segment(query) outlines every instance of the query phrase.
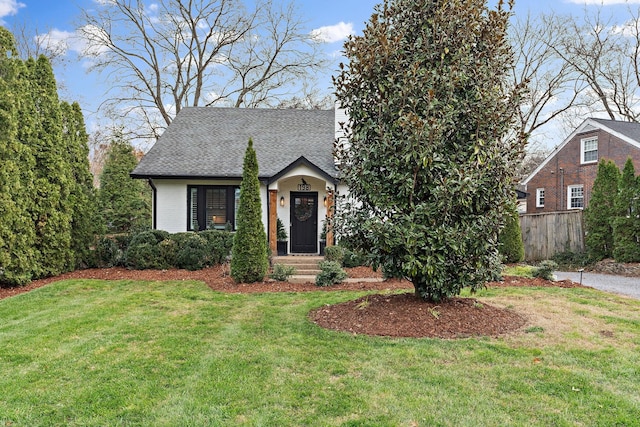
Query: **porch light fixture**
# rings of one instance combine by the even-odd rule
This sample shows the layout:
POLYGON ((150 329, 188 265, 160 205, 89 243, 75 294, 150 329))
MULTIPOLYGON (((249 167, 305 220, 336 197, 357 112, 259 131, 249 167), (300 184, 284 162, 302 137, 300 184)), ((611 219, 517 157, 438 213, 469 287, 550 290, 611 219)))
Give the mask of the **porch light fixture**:
POLYGON ((327 198, 328 197, 324 196, 323 204, 325 208, 327 205, 327 198))
POLYGON ((284 196, 281 196, 280 201, 280 206, 283 207, 285 206, 285 200, 284 196))

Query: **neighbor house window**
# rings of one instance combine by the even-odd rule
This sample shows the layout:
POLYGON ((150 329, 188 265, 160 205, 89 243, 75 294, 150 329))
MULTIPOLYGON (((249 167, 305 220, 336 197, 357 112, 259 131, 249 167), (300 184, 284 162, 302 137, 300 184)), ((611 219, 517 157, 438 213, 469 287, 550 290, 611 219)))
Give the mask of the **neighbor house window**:
POLYGON ((597 136, 592 138, 582 139, 581 142, 581 163, 592 163, 598 161, 598 140, 597 136))
POLYGON ((583 185, 573 185, 568 187, 567 195, 568 205, 568 209, 582 209, 584 206, 584 194, 583 185))
POLYGON ((544 207, 545 201, 545 189, 543 188, 539 188, 537 189, 536 190, 536 207, 544 207))
POLYGON ((188 231, 197 231, 209 229, 224 229, 229 227, 235 231, 239 193, 239 188, 234 186, 188 186, 188 231))

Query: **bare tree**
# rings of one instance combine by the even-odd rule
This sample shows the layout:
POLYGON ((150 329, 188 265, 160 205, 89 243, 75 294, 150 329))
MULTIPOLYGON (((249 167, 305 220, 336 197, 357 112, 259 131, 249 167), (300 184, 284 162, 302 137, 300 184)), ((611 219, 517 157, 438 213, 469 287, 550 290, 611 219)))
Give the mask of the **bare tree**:
POLYGON ((277 6, 270 0, 258 0, 251 11, 239 0, 160 0, 147 7, 142 0, 108 0, 95 9, 83 9, 80 33, 88 42, 85 54, 93 60, 92 70, 102 71, 112 86, 103 107, 120 117, 127 115, 144 124, 149 136, 156 138, 183 106, 220 105, 254 107, 275 103, 276 98, 293 94, 298 84, 308 79, 317 71, 324 67, 316 42, 304 27, 292 4, 277 6))
POLYGON ((42 32, 36 27, 32 27, 24 21, 15 21, 10 29, 16 41, 16 47, 21 58, 25 60, 29 58, 36 58, 41 55, 46 56, 52 65, 65 65, 65 55, 67 52, 67 44, 62 40, 54 40, 52 36, 53 30, 49 28, 46 32, 42 32))
POLYGON ((533 17, 529 15, 524 19, 513 18, 510 29, 510 38, 514 47, 515 59, 515 65, 512 71, 512 78, 515 84, 524 83, 528 87, 528 91, 521 105, 518 117, 522 131, 528 135, 541 132, 541 128, 555 120, 566 112, 582 104, 581 97, 587 87, 586 83, 582 77, 556 49, 562 33, 555 30, 559 16, 552 14, 533 17))
POLYGON ((592 113, 602 113, 612 120, 638 121, 640 117, 640 76, 637 71, 638 67, 637 55, 640 49, 640 37, 638 23, 640 16, 640 8, 634 13, 630 10, 631 20, 621 25, 614 22, 612 17, 604 17, 600 8, 590 13, 591 9, 585 9, 584 19, 569 17, 557 21, 553 30, 563 35, 555 46, 556 53, 588 84, 588 111, 592 113))

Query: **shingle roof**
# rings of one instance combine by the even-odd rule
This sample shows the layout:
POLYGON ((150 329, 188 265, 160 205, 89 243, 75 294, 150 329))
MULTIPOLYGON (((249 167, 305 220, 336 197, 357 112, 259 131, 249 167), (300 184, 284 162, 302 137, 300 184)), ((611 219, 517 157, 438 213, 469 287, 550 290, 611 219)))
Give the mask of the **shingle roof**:
POLYGON ((609 120, 605 119, 593 118, 592 120, 599 123, 604 126, 627 137, 640 143, 640 123, 621 121, 609 120))
POLYGON ((243 159, 249 138, 252 138, 259 165, 259 177, 264 178, 272 177, 303 156, 314 165, 332 177, 337 176, 332 153, 335 131, 334 110, 251 109, 201 107, 187 107, 182 109, 170 125, 130 175, 139 178, 163 177, 168 178, 238 178, 242 176, 243 159))

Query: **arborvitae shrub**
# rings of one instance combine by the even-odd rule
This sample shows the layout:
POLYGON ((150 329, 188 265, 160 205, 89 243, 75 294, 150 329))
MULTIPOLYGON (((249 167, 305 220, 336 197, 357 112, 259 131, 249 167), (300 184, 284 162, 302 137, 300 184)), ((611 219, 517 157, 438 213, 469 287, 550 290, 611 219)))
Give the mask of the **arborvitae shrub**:
POLYGON ((505 220, 505 226, 499 236, 499 251, 505 263, 517 263, 524 260, 524 249, 518 213, 514 207, 509 207, 505 220))
MULTIPOLYGON (((584 209, 585 243, 585 249, 592 261, 598 261, 605 258, 611 258, 613 254, 614 243, 613 220, 618 214, 616 207, 616 201, 620 179, 620 171, 612 160, 601 159, 598 165, 598 171, 593 185, 588 207, 584 209)), ((633 172, 631 178, 633 179, 633 172)))
POLYGON ((640 236, 640 230, 638 230, 638 219, 633 216, 628 217, 618 217, 613 220, 613 227, 615 239, 613 254, 615 261, 623 263, 636 262, 640 262, 640 243, 638 240, 638 236, 640 236))
POLYGON ((235 234, 230 267, 231 275, 236 282, 252 283, 263 280, 268 270, 269 266, 266 234, 262 220, 262 214, 258 165, 256 153, 253 147, 253 142, 250 138, 245 154, 243 166, 243 174, 240 192, 240 198, 237 219, 237 230, 235 234))

